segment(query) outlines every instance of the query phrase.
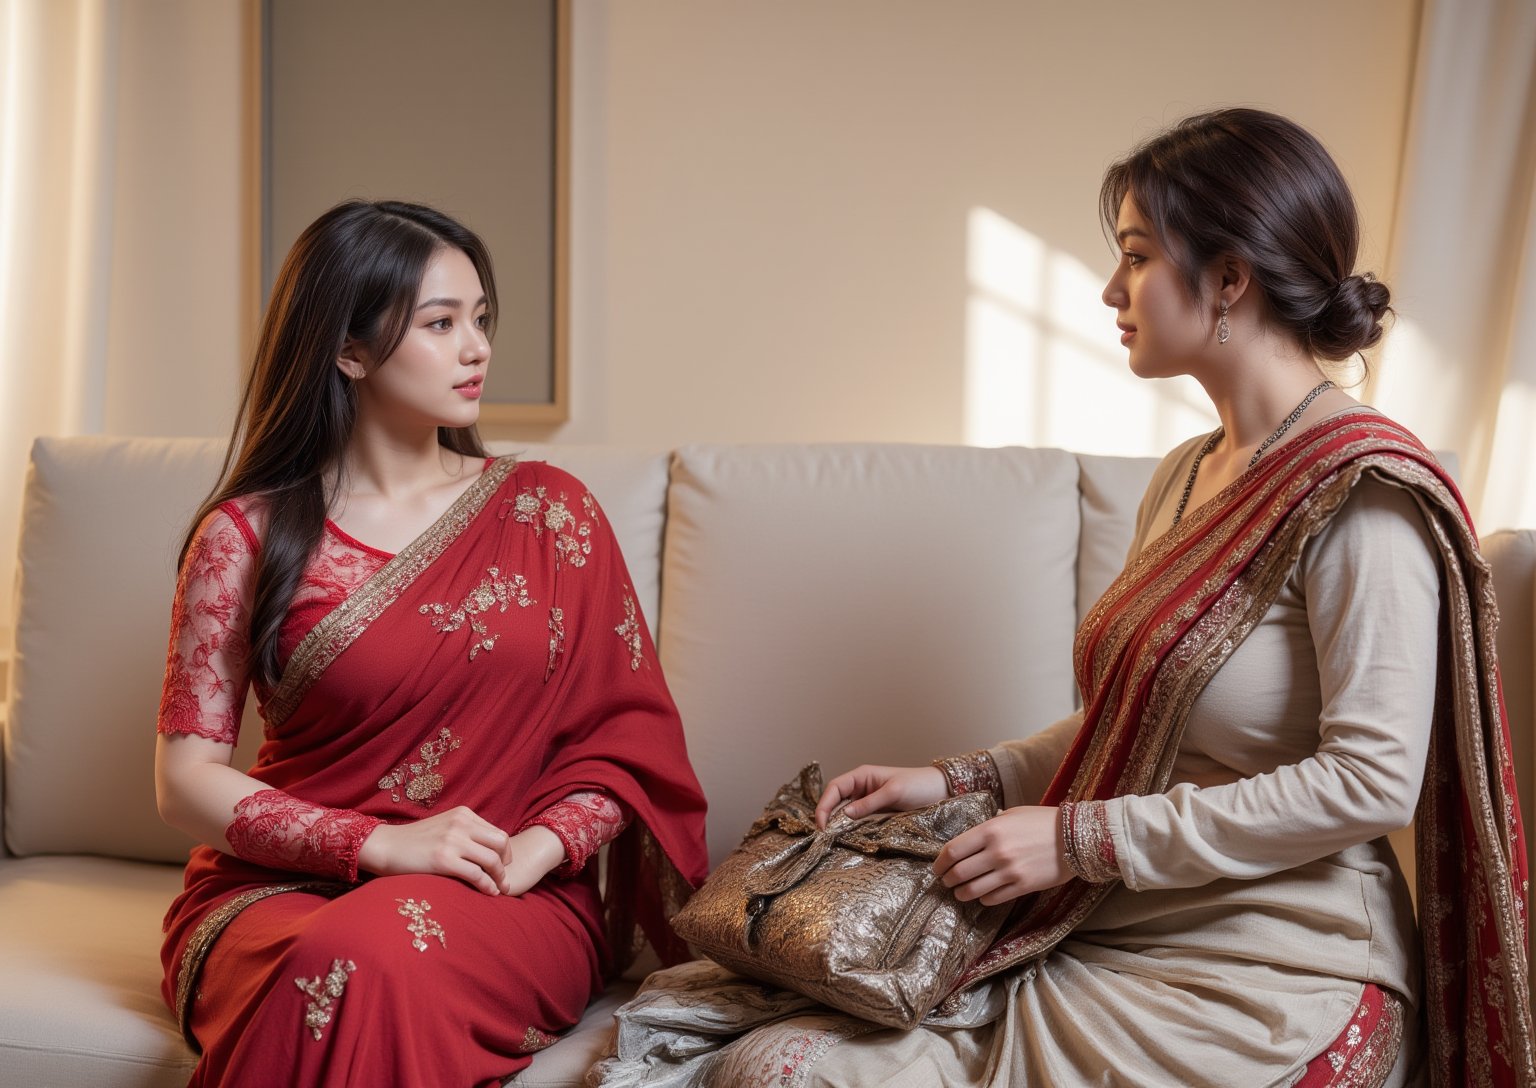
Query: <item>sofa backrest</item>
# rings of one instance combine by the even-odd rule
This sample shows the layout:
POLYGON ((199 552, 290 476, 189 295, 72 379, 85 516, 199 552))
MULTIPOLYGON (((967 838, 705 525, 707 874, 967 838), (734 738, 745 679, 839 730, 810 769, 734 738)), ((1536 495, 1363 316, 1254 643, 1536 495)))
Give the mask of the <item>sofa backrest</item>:
POLYGON ((778 787, 814 758, 828 777, 860 763, 907 764, 982 747, 1039 729, 1073 710, 1071 639, 1077 618, 1078 464, 1072 455, 1056 450, 886 445, 857 446, 695 446, 674 455, 663 571, 662 663, 685 723, 691 757, 710 800, 709 841, 712 863, 734 845, 778 787))
MULTIPOLYGON (((675 451, 499 444, 492 449, 552 461, 586 481, 613 524, 684 719, 691 755, 711 802, 710 849, 715 861, 734 843, 776 787, 812 758, 830 775, 861 762, 919 762, 1026 734, 1071 711, 1074 695, 1069 653, 1076 624, 1121 566, 1152 459, 1075 456, 1061 451, 918 446, 698 446, 675 451)), ((37 442, 25 497, 18 577, 16 650, 3 741, 3 841, 11 854, 76 853, 180 862, 190 843, 155 814, 151 765, 177 549, 188 519, 217 474, 223 440, 72 438, 37 442)), ((1524 790, 1532 781, 1532 571, 1536 569, 1536 532, 1496 534, 1485 543, 1499 580, 1505 686, 1524 790)), ((253 759, 261 726, 249 710, 237 766, 253 759)))

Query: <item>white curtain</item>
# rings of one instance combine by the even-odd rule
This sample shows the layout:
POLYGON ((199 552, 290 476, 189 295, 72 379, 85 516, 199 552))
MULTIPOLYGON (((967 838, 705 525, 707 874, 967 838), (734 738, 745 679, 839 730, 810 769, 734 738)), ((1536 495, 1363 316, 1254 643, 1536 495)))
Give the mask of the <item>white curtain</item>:
POLYGON ((0 540, 5 542, 0 570, 0 615, 8 631, 11 617, 12 561, 28 447, 35 435, 88 433, 102 429, 108 275, 111 267, 112 189, 115 126, 114 65, 120 17, 118 0, 0 0, 0 540))
POLYGON ((1462 487, 1483 533, 1502 527, 1536 527, 1536 4, 1528 0, 1424 0, 1400 192, 1386 276, 1402 316, 1386 340, 1372 398, 1380 408, 1412 425, 1430 446, 1459 452, 1462 487))
POLYGON ((36 436, 102 433, 207 435, 227 432, 254 308, 252 128, 254 0, 0 0, 0 693, 13 622, 15 549, 28 451, 36 436))

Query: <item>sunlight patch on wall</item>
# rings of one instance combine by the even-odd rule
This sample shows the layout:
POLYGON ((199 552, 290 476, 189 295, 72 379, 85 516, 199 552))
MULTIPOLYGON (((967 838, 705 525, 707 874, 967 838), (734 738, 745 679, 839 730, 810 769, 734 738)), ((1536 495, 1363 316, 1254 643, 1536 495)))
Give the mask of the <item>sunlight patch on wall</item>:
POLYGON ((1488 476, 1477 522, 1486 532, 1501 527, 1536 527, 1536 465, 1532 465, 1532 443, 1536 430, 1536 387, 1517 381, 1506 386, 1501 395, 1488 476))
POLYGON ((1216 426, 1215 414, 1198 385, 1188 378, 1147 382, 1130 374, 1111 311, 1101 303, 1102 280, 1088 266, 992 210, 976 206, 968 214, 965 437, 969 444, 1051 446, 1089 453, 1141 456, 1162 454, 1183 439, 1216 426))

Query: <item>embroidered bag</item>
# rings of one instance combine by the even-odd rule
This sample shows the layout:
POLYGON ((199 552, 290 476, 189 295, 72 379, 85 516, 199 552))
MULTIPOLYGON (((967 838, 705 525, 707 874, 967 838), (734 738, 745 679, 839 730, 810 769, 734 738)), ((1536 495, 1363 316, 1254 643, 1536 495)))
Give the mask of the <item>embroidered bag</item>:
POLYGON ((835 810, 824 832, 817 829, 813 813, 823 787, 819 764, 810 764, 780 790, 742 840, 672 922, 677 933, 720 964, 732 970, 803 994, 837 1009, 886 1026, 911 1029, 948 995, 966 968, 986 950, 1001 929, 1010 908, 959 902, 932 871, 932 862, 946 841, 996 815, 996 802, 985 793, 964 794, 912 812, 878 814, 854 820, 835 810))

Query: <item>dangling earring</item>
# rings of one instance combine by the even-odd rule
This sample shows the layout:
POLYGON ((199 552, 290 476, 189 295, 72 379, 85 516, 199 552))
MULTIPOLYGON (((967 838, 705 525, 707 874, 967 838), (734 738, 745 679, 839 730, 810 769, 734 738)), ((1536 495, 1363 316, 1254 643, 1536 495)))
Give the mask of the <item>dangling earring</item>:
POLYGON ((1224 300, 1220 300, 1220 314, 1217 326, 1217 339, 1219 344, 1225 344, 1230 336, 1230 328, 1228 320, 1228 314, 1229 304, 1224 300))

